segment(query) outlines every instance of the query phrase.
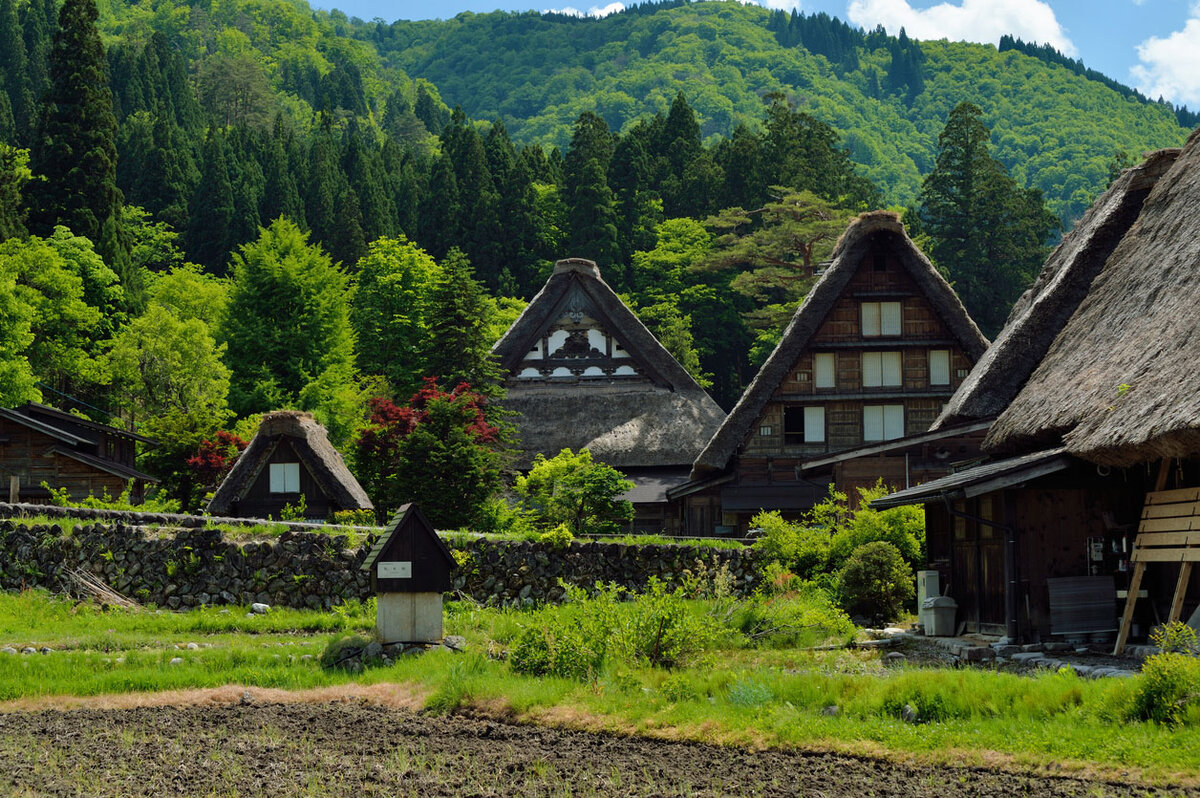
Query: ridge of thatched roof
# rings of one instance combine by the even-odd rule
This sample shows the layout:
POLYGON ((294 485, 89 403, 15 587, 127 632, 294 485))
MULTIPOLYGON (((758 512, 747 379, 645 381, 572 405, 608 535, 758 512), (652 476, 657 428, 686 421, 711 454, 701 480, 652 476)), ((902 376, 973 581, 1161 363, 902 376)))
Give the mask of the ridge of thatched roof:
POLYGON ((215 515, 227 514, 252 486, 281 440, 286 438, 299 459, 325 493, 343 509, 373 509, 373 504, 354 476, 350 472, 340 454, 329 441, 324 427, 310 414, 297 411, 285 410, 265 414, 255 435, 217 490, 207 506, 207 513, 215 515))
POLYGON ((993 451, 1019 451, 1061 441, 1069 453, 1098 464, 1126 466, 1165 457, 1183 457, 1200 452, 1200 371, 1195 364, 1200 351, 1200 240, 1195 231, 1195 220, 1200 217, 1200 134, 1197 130, 1151 190, 1137 218, 1114 249, 1084 299, 1057 336, 1026 383, 994 424, 984 446, 993 451))
POLYGON ((799 357, 853 277, 863 258, 876 240, 883 238, 972 361, 977 360, 987 348, 988 342, 969 315, 951 286, 909 238, 898 215, 888 211, 877 211, 862 214, 850 222, 835 246, 831 264, 817 281, 793 316, 782 337, 721 427, 693 464, 692 479, 725 469, 778 386, 785 380, 799 357))
POLYGON ((1019 392, 1090 289, 1093 282, 1126 232, 1133 226, 1151 189, 1178 157, 1178 148, 1151 153, 1141 165, 1125 171, 1095 202, 1051 254, 1037 279, 1015 304, 1002 331, 951 398, 932 428, 995 416, 1002 412, 1019 392))
POLYGON ((519 467, 527 467, 537 452, 552 457, 564 448, 588 448, 597 459, 615 467, 688 465, 724 419, 724 412, 655 337, 602 278, 596 263, 581 258, 558 261, 550 278, 491 351, 508 374, 517 370, 534 342, 567 311, 568 300, 577 291, 589 301, 598 321, 617 339, 647 379, 643 380, 590 380, 561 384, 508 379, 503 407, 515 413, 514 422, 519 431, 519 467))

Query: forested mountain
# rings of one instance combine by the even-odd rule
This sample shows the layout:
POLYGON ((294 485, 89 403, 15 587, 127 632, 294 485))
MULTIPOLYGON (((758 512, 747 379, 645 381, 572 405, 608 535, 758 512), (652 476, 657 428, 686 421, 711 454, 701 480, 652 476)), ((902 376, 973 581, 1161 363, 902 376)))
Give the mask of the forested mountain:
POLYGON ((163 442, 144 463, 178 500, 193 506, 255 414, 287 406, 314 411, 342 448, 388 436, 390 451, 428 422, 464 425, 457 440, 498 446, 499 418, 477 419, 496 387, 486 351, 563 256, 590 257, 673 354, 728 408, 755 372, 851 214, 888 205, 907 206, 906 221, 989 334, 1037 270, 1064 216, 1070 222, 1105 185, 1114 168, 1143 150, 1181 143, 1187 112, 1152 102, 1035 47, 927 43, 855 29, 827 16, 786 15, 732 2, 646 4, 599 21, 538 14, 466 14, 446 22, 369 23, 311 9, 301 0, 105 0, 0 0, 0 407, 39 397, 132 427, 163 442))
POLYGON ((476 119, 503 119, 515 141, 564 145, 579 112, 594 111, 619 131, 646 114, 665 113, 677 90, 684 90, 706 137, 728 135, 738 123, 754 124, 761 118, 761 97, 771 92, 785 92, 799 107, 837 130, 864 174, 879 185, 892 203, 907 204, 916 197, 922 177, 932 168, 937 136, 950 110, 961 100, 979 105, 992 132, 995 155, 1021 183, 1043 190, 1051 209, 1071 222, 1106 183, 1114 155, 1181 143, 1186 133, 1169 105, 1141 101, 1061 64, 981 44, 912 41, 859 31, 824 15, 804 17, 734 2, 648 4, 598 20, 528 13, 462 14, 452 20, 356 24, 355 36, 375 44, 387 63, 435 82, 445 99, 476 119))

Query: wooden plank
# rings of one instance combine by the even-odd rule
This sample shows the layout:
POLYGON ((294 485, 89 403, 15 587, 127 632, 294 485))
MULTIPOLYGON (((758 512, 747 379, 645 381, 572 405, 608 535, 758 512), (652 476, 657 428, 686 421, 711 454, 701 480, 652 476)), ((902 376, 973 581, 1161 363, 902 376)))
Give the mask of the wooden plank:
POLYGON ((1146 549, 1136 550, 1132 553, 1131 560, 1136 563, 1157 562, 1200 562, 1200 548, 1165 548, 1163 549, 1146 549))
POLYGON ((1194 517, 1187 518, 1150 519, 1142 521, 1137 529, 1141 533, 1154 533, 1200 531, 1200 517, 1194 517))
POLYGON ((1135 540, 1134 545, 1135 550, 1166 546, 1175 547, 1186 547, 1197 538, 1191 531, 1177 531, 1179 532, 1140 533, 1135 540))
POLYGON ((1184 600, 1193 566, 1193 562, 1185 561, 1181 567, 1169 614, 1167 619, 1167 623, 1172 623, 1179 620, 1182 610, 1184 600))
POLYGON ((1200 502, 1188 502, 1184 503, 1176 503, 1146 506, 1143 511, 1142 519, 1178 517, 1190 517, 1200 514, 1200 502))
POLYGON ((1194 487, 1151 492, 1147 494, 1145 504, 1150 505, 1166 504, 1179 502, 1200 501, 1200 488, 1194 487))
POLYGON ((1145 567, 1145 563, 1136 563, 1129 587, 1129 592, 1116 643, 1113 652, 1114 657, 1123 653, 1132 622, 1137 599, 1145 567))

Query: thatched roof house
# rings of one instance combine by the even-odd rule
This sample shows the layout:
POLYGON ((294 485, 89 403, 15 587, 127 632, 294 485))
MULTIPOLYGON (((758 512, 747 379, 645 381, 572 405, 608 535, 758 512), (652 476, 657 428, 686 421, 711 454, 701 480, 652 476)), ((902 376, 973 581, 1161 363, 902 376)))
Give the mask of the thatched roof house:
MULTIPOLYGON (((1115 181, 1050 257, 1041 276, 1014 309, 995 345, 952 399, 939 424, 995 416, 983 447, 994 459, 978 467, 878 500, 876 507, 925 502, 930 560, 954 586, 968 628, 998 626, 1014 639, 1115 632, 1114 588, 1137 592, 1128 575, 1146 566, 1133 551, 1140 532, 1171 531, 1171 523, 1200 524, 1200 514, 1164 525, 1161 503, 1170 495, 1191 493, 1200 487, 1200 320, 1200 241, 1193 222, 1200 213, 1200 133, 1195 132, 1182 150, 1158 151, 1115 181), (982 561, 996 564, 989 574, 972 564, 982 561)), ((1179 565, 1161 567, 1148 584, 1151 601, 1178 614, 1188 598, 1186 574, 1173 595, 1179 565)), ((1137 629, 1131 612, 1125 629, 1137 629)))
POLYGON ((297 411, 276 411, 263 416, 258 431, 207 505, 207 512, 212 515, 258 518, 279 518, 285 505, 297 506, 303 496, 307 519, 323 520, 336 511, 374 508, 371 501, 329 441, 324 428, 310 414, 297 411))
POLYGON ((722 426, 693 463, 690 483, 670 491, 670 497, 684 502, 689 529, 697 532, 742 533, 758 510, 775 510, 795 517, 826 496, 830 481, 844 491, 898 476, 901 485, 922 474, 943 473, 963 446, 977 452, 980 434, 976 429, 944 446, 921 438, 988 344, 947 281, 909 239, 897 214, 882 211, 863 214, 852 221, 834 247, 832 259, 795 313, 777 345, 722 426), (816 475, 805 468, 812 459, 826 461, 826 471, 816 475), (830 460, 830 454, 862 448, 857 458, 830 460), (897 450, 886 444, 908 442, 897 450))
MULTIPOLYGON (((693 479, 725 469, 751 432, 771 399, 794 369, 802 354, 811 347, 840 300, 847 301, 847 289, 868 258, 877 253, 887 253, 891 264, 903 271, 923 300, 931 307, 933 315, 943 325, 951 340, 942 342, 960 347, 971 363, 977 361, 988 347, 988 342, 969 315, 951 286, 908 237, 898 215, 887 210, 862 214, 852 221, 835 246, 831 263, 808 294, 785 330, 781 339, 722 426, 695 461, 692 475, 693 479)), ((888 292, 854 291, 861 298, 884 298, 888 292)), ((913 339, 908 329, 904 338, 913 339)))
MULTIPOLYGON (((691 462, 723 420, 725 414, 604 281, 595 263, 580 259, 559 260, 546 284, 492 350, 506 374, 504 407, 514 412, 519 435, 519 468, 528 468, 537 453, 552 457, 564 448, 589 449, 596 459, 625 471, 636 484, 653 471, 654 504, 664 501, 665 484, 685 480, 691 462)), ((644 489, 636 498, 647 499, 644 489)))

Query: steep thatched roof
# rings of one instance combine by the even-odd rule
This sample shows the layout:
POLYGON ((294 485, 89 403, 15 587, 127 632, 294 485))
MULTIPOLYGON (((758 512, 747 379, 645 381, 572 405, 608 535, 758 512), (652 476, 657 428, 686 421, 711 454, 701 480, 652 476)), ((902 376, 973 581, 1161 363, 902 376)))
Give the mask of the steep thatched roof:
POLYGON ((1040 276, 1015 304, 1004 328, 956 392, 933 427, 996 416, 1008 406, 1045 355, 1054 339, 1086 296, 1094 280, 1117 245, 1136 220, 1151 189, 1177 158, 1179 149, 1154 152, 1140 166, 1125 171, 1095 203, 1049 257, 1040 276))
POLYGON ((1182 457, 1200 452, 1200 316, 1200 242, 1195 221, 1200 217, 1200 133, 1196 132, 1147 197, 1136 222, 1126 231, 1084 299, 1057 336, 1027 382, 994 424, 984 446, 993 451, 1020 451, 1062 442, 1070 453, 1095 463, 1124 466, 1166 457, 1182 457))
POLYGON ((533 344, 572 307, 586 307, 586 315, 596 319, 620 344, 638 370, 638 379, 508 379, 504 407, 517 415, 512 419, 519 431, 520 467, 527 467, 537 453, 553 456, 564 448, 588 448, 597 459, 616 467, 687 465, 723 421, 725 414, 603 280, 595 263, 581 259, 559 260, 550 279, 492 350, 506 371, 515 375, 533 344))
POLYGON ((835 246, 831 264, 814 286, 794 315, 779 342, 720 429, 694 463, 692 478, 697 479, 725 468, 778 387, 785 379, 854 275, 865 256, 879 242, 883 242, 899 260, 973 362, 986 350, 988 343, 949 284, 909 239, 898 216, 892 212, 878 211, 861 215, 852 221, 835 246))
POLYGON ((309 414, 296 411, 276 411, 263 416, 258 431, 207 505, 207 513, 214 515, 227 514, 244 496, 257 479, 281 440, 286 439, 301 462, 328 497, 343 509, 374 509, 370 499, 346 466, 341 456, 328 440, 325 429, 309 414))

